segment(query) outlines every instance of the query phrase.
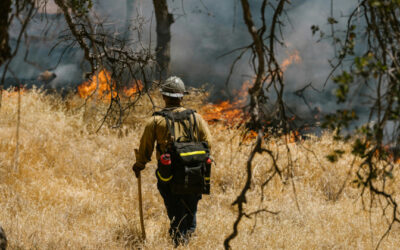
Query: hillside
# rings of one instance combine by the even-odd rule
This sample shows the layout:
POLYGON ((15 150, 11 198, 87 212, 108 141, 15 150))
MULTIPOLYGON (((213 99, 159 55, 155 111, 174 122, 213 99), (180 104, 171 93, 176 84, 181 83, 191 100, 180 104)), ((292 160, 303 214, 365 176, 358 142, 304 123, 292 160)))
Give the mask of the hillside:
MULTIPOLYGON (((138 212, 137 182, 130 168, 135 161, 133 151, 138 145, 145 120, 152 114, 152 105, 145 96, 129 115, 124 126, 118 130, 104 126, 99 132, 95 133, 106 107, 105 103, 90 102, 83 108, 84 101, 77 96, 69 96, 64 100, 54 95, 47 95, 37 90, 23 92, 22 98, 19 146, 18 170, 15 165, 17 110, 17 94, 4 92, 0 114, 0 223, 7 233, 10 249, 120 249, 133 248, 154 249, 172 249, 168 234, 168 218, 156 185, 154 157, 143 173, 144 212, 147 237, 146 243, 139 242, 140 226, 138 212)), ((382 215, 379 203, 365 204, 372 212, 364 211, 359 189, 351 185, 354 176, 352 164, 357 162, 350 153, 350 145, 341 145, 348 149, 341 160, 332 164, 324 157, 338 146, 329 133, 325 133, 320 137, 312 136, 307 140, 289 144, 293 166, 290 172, 283 172, 283 180, 276 177, 264 188, 264 200, 260 199, 260 186, 268 176, 272 161, 267 155, 257 156, 254 162, 254 183, 249 194, 246 209, 249 213, 264 208, 279 214, 261 213, 241 222, 239 236, 232 242, 235 249, 373 249, 388 226, 382 215), (296 205, 296 196, 300 209, 296 205), (288 177, 293 175, 293 182, 288 177)), ((188 246, 189 249, 222 249, 225 237, 231 233, 236 210, 231 205, 243 186, 245 178, 245 163, 252 143, 250 139, 242 143, 243 132, 239 129, 228 129, 218 122, 209 126, 213 135, 213 155, 216 162, 212 174, 212 195, 203 197, 199 204, 197 232, 188 246)), ((285 167, 289 159, 286 146, 282 137, 269 140, 266 146, 279 156, 278 163, 285 167)), ((395 225, 392 232, 382 243, 382 249, 396 249, 400 244, 400 225, 395 225)), ((186 106, 200 110, 206 94, 197 93, 185 98, 186 106)), ((154 99, 158 106, 163 106, 160 98, 156 93, 154 99)), ((397 186, 400 175, 397 169, 394 176, 397 186)))

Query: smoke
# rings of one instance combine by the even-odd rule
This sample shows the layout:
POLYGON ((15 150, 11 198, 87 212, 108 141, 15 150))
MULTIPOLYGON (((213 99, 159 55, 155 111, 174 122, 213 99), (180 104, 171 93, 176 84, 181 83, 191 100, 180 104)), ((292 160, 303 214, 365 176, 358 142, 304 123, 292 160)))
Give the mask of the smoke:
MULTIPOLYGON (((309 107, 305 103, 312 107, 327 113, 332 112, 338 108, 333 91, 335 87, 329 79, 327 79, 332 68, 328 61, 335 56, 335 47, 331 39, 320 39, 318 32, 312 37, 311 26, 317 24, 326 35, 331 35, 331 27, 328 23, 328 19, 331 15, 331 0, 314 0, 312 1, 302 1, 288 11, 290 23, 285 30, 284 35, 285 42, 288 46, 289 52, 291 48, 298 51, 303 61, 299 64, 292 64, 285 74, 286 86, 286 98, 290 104, 295 105, 298 112, 302 114, 309 112, 309 107), (309 84, 314 88, 309 87, 303 92, 304 100, 293 94, 293 93, 309 84), (318 90, 319 92, 312 89, 318 90)), ((357 0, 347 1, 334 1, 333 15, 338 22, 334 28, 342 31, 346 29, 347 16, 357 5, 357 0)), ((281 58, 285 57, 284 48, 282 48, 281 58)), ((341 36, 338 32, 334 35, 341 36)))
MULTIPOLYGON (((249 64, 250 56, 248 52, 237 64, 227 88, 225 84, 232 63, 239 54, 235 52, 222 57, 223 54, 248 45, 252 41, 243 20, 240 1, 219 1, 211 0, 195 1, 168 1, 169 9, 174 15, 175 21, 171 27, 172 38, 171 47, 171 60, 172 74, 180 76, 188 86, 198 87, 206 83, 213 92, 214 100, 227 98, 227 92, 232 93, 232 89, 239 89, 243 82, 255 75, 249 64)), ((304 93, 308 103, 312 108, 317 108, 328 111, 334 110, 337 106, 332 91, 334 85, 330 82, 324 87, 325 81, 331 69, 328 60, 334 57, 334 47, 331 40, 323 40, 317 43, 318 35, 313 38, 310 26, 319 25, 322 31, 329 35, 330 27, 327 20, 330 15, 330 6, 331 0, 297 0, 288 6, 287 13, 288 18, 283 31, 283 40, 286 45, 277 49, 278 60, 282 61, 295 51, 299 52, 301 63, 294 63, 290 65, 285 73, 286 91, 286 101, 292 106, 296 106, 298 112, 303 113, 310 111, 303 99, 293 93, 310 83, 322 93, 315 92, 310 87, 304 93)), ((39 62, 40 68, 24 62, 24 51, 28 48, 23 44, 17 57, 11 66, 12 70, 21 78, 34 79, 44 70, 50 69, 57 74, 57 78, 51 82, 51 86, 58 87, 65 85, 75 86, 83 81, 82 54, 79 48, 75 48, 64 54, 61 64, 57 65, 58 60, 63 51, 63 46, 59 47, 49 54, 51 47, 57 42, 60 31, 68 29, 62 19, 57 17, 57 12, 53 2, 49 1, 50 16, 51 20, 38 20, 30 24, 28 33, 32 36, 46 36, 48 40, 29 41, 29 60, 39 62)), ((125 28, 130 25, 137 25, 137 17, 144 17, 145 21, 142 28, 141 36, 142 44, 149 45, 154 48, 156 43, 155 22, 152 1, 144 0, 113 1, 99 0, 96 4, 94 9, 98 15, 107 20, 108 26, 122 34, 126 33, 125 28)), ((357 4, 357 0, 335 0, 333 13, 339 22, 335 27, 339 29, 345 29, 346 16, 357 4)), ((261 0, 253 0, 251 4, 254 19, 257 25, 261 23, 260 12, 261 0)), ((271 19, 272 13, 270 9, 266 14, 267 26, 271 19)), ((134 32, 130 32, 130 37, 136 39, 138 35, 134 32)), ((16 31, 11 35, 16 38, 16 31)))
MULTIPOLYGON (((205 83, 214 90, 214 100, 227 98, 227 92, 232 93, 232 89, 239 89, 244 82, 254 76, 254 72, 250 65, 250 56, 248 52, 237 64, 227 88, 225 82, 229 74, 230 67, 234 60, 240 54, 237 52, 221 57, 220 56, 251 43, 251 39, 243 20, 240 1, 224 1, 204 0, 202 1, 169 1, 169 8, 176 18, 175 23, 171 26, 172 40, 171 47, 172 73, 182 77, 188 86, 199 86, 205 83)), ((310 92, 311 88, 305 92, 310 103, 315 107, 329 109, 336 107, 336 102, 332 93, 333 86, 330 81, 324 88, 325 81, 331 69, 328 60, 333 58, 335 50, 331 40, 317 41, 319 37, 312 37, 311 25, 319 25, 322 31, 327 34, 331 31, 327 21, 331 14, 330 0, 298 0, 289 5, 287 13, 288 19, 283 31, 284 47, 278 47, 278 59, 282 61, 295 51, 298 51, 301 58, 301 63, 293 63, 285 73, 286 88, 288 101, 295 105, 303 102, 302 98, 292 95, 295 91, 310 83, 324 93, 310 92)), ((345 30, 346 17, 357 4, 357 0, 335 0, 333 14, 339 22, 334 28, 345 30)), ((148 17, 153 17, 153 7, 151 1, 135 1, 136 12, 148 17)), ((261 24, 260 8, 262 0, 251 1, 253 17, 257 25, 261 24)), ((153 31, 151 35, 155 43, 155 22, 154 18, 148 25, 144 38, 150 37, 149 28, 153 31)), ((301 113, 309 111, 307 105, 299 105, 301 113)), ((272 16, 271 9, 266 15, 268 24, 272 16)), ((116 10, 112 6, 108 5, 109 15, 116 10)))
POLYGON ((71 85, 79 84, 82 82, 77 81, 78 79, 82 77, 82 72, 78 67, 76 64, 65 64, 58 66, 53 72, 55 73, 57 77, 52 81, 51 82, 51 87, 59 89, 65 87, 66 84, 71 85), (70 77, 73 76, 75 77, 70 77))
MULTIPOLYGON (((6 75, 6 87, 18 83, 13 79, 15 75, 21 83, 30 87, 34 85, 40 87, 45 83, 40 80, 40 76, 43 72, 48 71, 54 73, 58 76, 50 82, 50 86, 54 88, 68 88, 73 83, 76 85, 82 82, 82 73, 81 65, 83 54, 81 50, 77 47, 66 49, 65 46, 55 46, 59 41, 60 36, 67 30, 66 24, 56 9, 51 3, 48 10, 49 12, 47 16, 40 12, 31 20, 27 28, 26 35, 21 41, 18 48, 18 52, 11 62, 9 69, 15 74, 13 75, 8 72, 6 75)), ((9 29, 10 33, 10 44, 14 51, 17 47, 17 40, 21 26, 18 22, 14 21, 9 29)), ((4 71, 4 64, 0 69, 2 75, 4 71)))

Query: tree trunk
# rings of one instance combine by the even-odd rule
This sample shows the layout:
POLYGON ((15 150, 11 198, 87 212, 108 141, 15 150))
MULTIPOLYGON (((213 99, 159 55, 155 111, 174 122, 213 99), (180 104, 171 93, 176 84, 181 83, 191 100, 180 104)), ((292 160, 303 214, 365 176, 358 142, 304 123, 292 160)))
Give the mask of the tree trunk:
POLYGON ((167 0, 153 0, 154 9, 155 9, 156 22, 157 44, 156 49, 156 53, 157 69, 160 74, 160 79, 162 80, 166 78, 170 73, 170 44, 171 40, 170 25, 174 22, 173 15, 168 12, 167 0))
MULTIPOLYGON (((9 36, 8 32, 9 24, 9 14, 11 11, 11 0, 1 0, 0 3, 0 66, 8 59, 11 57, 11 50, 9 46, 9 36)), ((1 107, 2 97, 3 91, 3 87, 4 83, 0 77, 0 109, 1 107)))
POLYGON ((9 44, 8 42, 9 38, 8 32, 9 24, 8 22, 9 14, 11 10, 11 0, 1 0, 0 3, 0 65, 2 65, 11 55, 9 44))

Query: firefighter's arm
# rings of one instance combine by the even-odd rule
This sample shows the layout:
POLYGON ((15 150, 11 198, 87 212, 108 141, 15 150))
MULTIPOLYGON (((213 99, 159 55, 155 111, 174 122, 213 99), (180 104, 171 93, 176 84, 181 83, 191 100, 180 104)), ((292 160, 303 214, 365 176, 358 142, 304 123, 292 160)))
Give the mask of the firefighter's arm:
POLYGON ((136 159, 136 163, 134 164, 133 169, 136 172, 134 173, 139 172, 145 168, 146 163, 150 161, 154 149, 155 137, 156 139, 155 130, 155 121, 154 119, 150 119, 147 123, 146 125, 140 141, 140 145, 138 150, 135 150, 136 159))
POLYGON ((204 141, 207 142, 210 150, 212 146, 211 134, 207 123, 199 114, 198 119, 199 133, 200 141, 204 141))

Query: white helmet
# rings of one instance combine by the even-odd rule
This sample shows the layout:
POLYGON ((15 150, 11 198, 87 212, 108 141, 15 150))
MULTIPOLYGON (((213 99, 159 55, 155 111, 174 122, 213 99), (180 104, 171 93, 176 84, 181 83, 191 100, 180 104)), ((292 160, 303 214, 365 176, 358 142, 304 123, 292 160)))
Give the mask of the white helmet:
POLYGON ((176 98, 180 98, 184 96, 185 94, 189 94, 188 93, 185 88, 185 86, 181 78, 180 78, 176 76, 171 76, 161 85, 161 89, 160 90, 162 95, 163 95, 176 98))

